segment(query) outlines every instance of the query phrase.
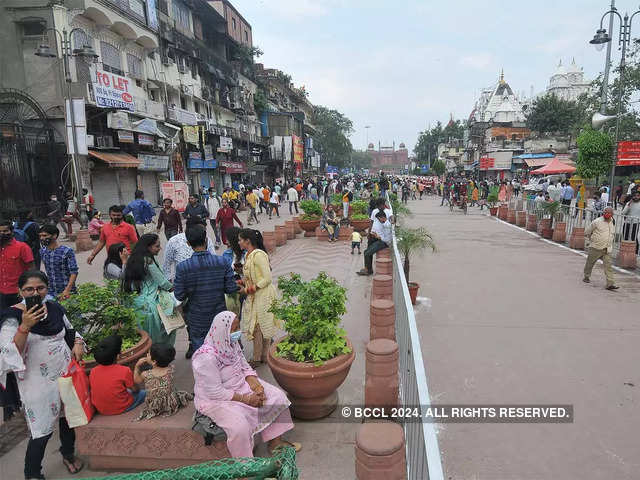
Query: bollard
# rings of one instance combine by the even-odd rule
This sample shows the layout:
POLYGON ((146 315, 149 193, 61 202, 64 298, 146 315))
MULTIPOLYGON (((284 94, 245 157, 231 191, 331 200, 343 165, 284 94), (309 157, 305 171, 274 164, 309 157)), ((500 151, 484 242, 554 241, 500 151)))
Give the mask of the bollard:
POLYGON ((569 241, 569 247, 574 249, 583 250, 585 249, 584 227, 574 227, 570 236, 569 241))
POLYGON ((339 235, 338 239, 341 240, 345 240, 350 241, 354 230, 353 227, 349 226, 341 226, 339 231, 339 235))
POLYGON ((386 422, 365 423, 359 428, 356 435, 355 458, 356 480, 404 480, 406 476, 405 442, 403 429, 398 423, 386 422))
POLYGON ((542 237, 547 239, 551 239, 552 235, 551 219, 549 218, 543 218, 538 222, 537 233, 542 236, 542 237))
POLYGON ((296 215, 293 219, 295 227, 296 234, 299 234, 304 232, 304 231, 300 226, 299 221, 299 217, 297 216, 296 215))
POLYGON ((262 233, 264 245, 267 250, 267 254, 272 254, 276 249, 276 235, 274 231, 266 231, 262 233))
POLYGON ((525 211, 517 211, 516 214, 516 225, 520 227, 525 227, 527 218, 527 215, 525 211))
POLYGON ((616 262, 619 267, 630 269, 635 269, 637 265, 636 246, 636 241, 626 241, 622 240, 620 244, 620 249, 617 257, 616 262))
POLYGON ((399 385, 398 368, 399 348, 397 342, 387 339, 378 339, 368 342, 366 349, 366 369, 365 392, 365 407, 383 407, 388 411, 398 406, 399 385))
POLYGON ((328 235, 328 231, 323 229, 320 227, 316 227, 314 236, 320 241, 327 242, 329 237, 328 235))
POLYGON ((279 225, 275 227, 275 230, 276 246, 281 246, 286 244, 287 240, 287 236, 286 227, 283 225, 279 225))
POLYGON ((372 299, 370 306, 370 340, 374 340, 380 338, 384 338, 396 341, 395 332, 395 309, 393 300, 383 299, 372 299))
POLYGON ((292 240, 295 239, 296 234, 295 229, 295 225, 293 220, 286 220, 285 223, 285 228, 288 240, 292 240))
POLYGON ((376 254, 376 258, 387 258, 391 259, 391 251, 389 248, 385 248, 381 250, 379 250, 376 254))
POLYGON ((538 219, 537 215, 534 213, 535 214, 528 213, 527 216, 526 225, 526 229, 533 232, 537 231, 537 227, 538 219))
POLYGON ((514 209, 510 209, 510 207, 507 211, 507 217, 506 221, 509 223, 514 224, 516 223, 516 210, 514 209))
POLYGON ((391 258, 378 257, 376 260, 376 264, 375 266, 377 274, 388 275, 392 275, 393 270, 393 264, 391 258))
POLYGON ((393 277, 388 274, 382 274, 378 271, 376 275, 373 278, 372 295, 372 299, 384 299, 393 300, 393 277))

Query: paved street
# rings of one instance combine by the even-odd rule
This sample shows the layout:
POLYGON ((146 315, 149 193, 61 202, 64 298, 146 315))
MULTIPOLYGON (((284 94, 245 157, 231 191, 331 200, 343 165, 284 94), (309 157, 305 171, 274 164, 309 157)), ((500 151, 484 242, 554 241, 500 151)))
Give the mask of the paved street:
POLYGON ((635 276, 616 274, 620 291, 607 293, 601 266, 595 267, 590 286, 581 282, 584 257, 548 243, 471 209, 467 217, 459 211, 452 213, 433 198, 408 204, 415 214, 408 222, 427 227, 434 235, 441 252, 413 259, 412 280, 421 283, 419 296, 428 298, 416 310, 432 402, 443 404, 574 404, 575 423, 566 425, 528 425, 444 424, 438 426, 445 478, 458 480, 599 479, 637 479, 639 466, 637 391, 640 386, 639 362, 640 322, 637 317, 640 282, 635 276))

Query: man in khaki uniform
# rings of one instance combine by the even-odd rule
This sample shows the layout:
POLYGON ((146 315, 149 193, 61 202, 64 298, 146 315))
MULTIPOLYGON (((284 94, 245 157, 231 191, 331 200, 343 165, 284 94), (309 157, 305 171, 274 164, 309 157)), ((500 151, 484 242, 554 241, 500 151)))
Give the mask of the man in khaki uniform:
POLYGON ((596 262, 600 259, 603 261, 606 279, 606 289, 613 291, 619 288, 614 282, 611 254, 615 230, 615 226, 613 222, 613 211, 612 207, 607 207, 604 211, 603 216, 596 219, 585 229, 585 236, 589 241, 588 255, 584 270, 584 276, 583 281, 589 284, 591 273, 596 262))

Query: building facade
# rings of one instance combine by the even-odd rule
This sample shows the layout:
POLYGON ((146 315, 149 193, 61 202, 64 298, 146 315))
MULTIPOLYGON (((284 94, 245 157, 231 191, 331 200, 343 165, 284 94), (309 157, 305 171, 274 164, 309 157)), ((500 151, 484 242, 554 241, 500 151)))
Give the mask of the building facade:
POLYGON ((408 168, 409 162, 409 153, 404 143, 400 143, 396 149, 395 140, 391 146, 383 146, 379 143, 377 151, 373 143, 369 143, 367 150, 368 155, 372 158, 371 168, 379 170, 380 169, 387 171, 400 172, 408 168))
POLYGON ((583 69, 577 66, 573 58, 571 64, 567 67, 563 67, 561 59, 556 70, 550 78, 549 83, 546 89, 546 94, 553 94, 564 100, 575 101, 583 94, 588 92, 591 87, 591 82, 585 80, 583 69))

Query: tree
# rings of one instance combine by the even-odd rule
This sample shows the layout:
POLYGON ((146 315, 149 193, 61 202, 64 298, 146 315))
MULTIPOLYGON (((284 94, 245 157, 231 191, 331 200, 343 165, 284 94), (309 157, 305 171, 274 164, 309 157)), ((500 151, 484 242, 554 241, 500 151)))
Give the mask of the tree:
POLYGON ((533 131, 537 132, 542 135, 549 134, 569 134, 573 127, 582 117, 579 104, 575 102, 562 99, 553 94, 548 94, 534 100, 532 107, 527 114, 527 126, 533 131))
POLYGON ((351 159, 353 167, 357 169, 370 169, 373 160, 369 153, 364 151, 354 150, 351 154, 351 159))
POLYGON ((258 87, 254 96, 254 108, 257 114, 259 115, 263 112, 267 110, 268 106, 268 100, 266 95, 262 87, 258 87))
POLYGON ((315 106, 313 114, 313 123, 316 127, 317 134, 314 137, 314 149, 320 153, 323 161, 332 166, 342 167, 348 164, 352 150, 352 145, 348 137, 353 131, 353 124, 351 120, 341 113, 323 106, 315 106))
POLYGON ((610 136, 603 132, 594 130, 590 127, 586 127, 577 138, 577 143, 579 150, 576 164, 577 170, 577 174, 585 178, 597 178, 608 173, 612 165, 612 142, 610 136))
POLYGON ((433 163, 432 161, 431 169, 435 174, 439 176, 445 173, 446 167, 445 163, 441 160, 440 159, 436 159, 433 163))
POLYGON ((418 163, 425 164, 437 158, 437 147, 439 143, 446 142, 455 139, 462 139, 464 134, 464 123, 459 120, 455 121, 451 120, 443 129, 442 122, 437 122, 436 126, 426 131, 420 132, 414 151, 418 163))

